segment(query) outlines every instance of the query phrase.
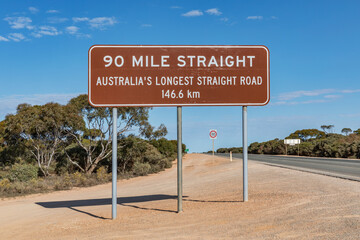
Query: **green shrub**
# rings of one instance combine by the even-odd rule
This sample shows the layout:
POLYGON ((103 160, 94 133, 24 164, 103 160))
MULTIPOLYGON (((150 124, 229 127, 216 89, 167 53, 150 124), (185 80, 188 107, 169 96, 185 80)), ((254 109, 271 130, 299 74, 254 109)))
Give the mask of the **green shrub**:
MULTIPOLYGON (((172 160, 175 160, 177 155, 177 141, 175 140, 169 140, 165 138, 160 138, 162 139, 155 140, 151 140, 150 143, 151 144, 164 156, 172 158, 172 160)), ((184 155, 185 153, 186 145, 184 144, 182 144, 182 151, 184 155)))
POLYGON ((55 190, 67 190, 72 188, 74 184, 75 181, 72 178, 73 175, 71 175, 67 173, 66 173, 62 176, 54 176, 50 181, 54 182, 54 184, 53 185, 55 190))
POLYGON ((1 180, 0 181, 0 189, 3 190, 8 190, 6 189, 10 188, 11 184, 10 180, 6 178, 5 178, 1 180))
MULTIPOLYGON (((216 150, 216 153, 229 153, 231 151, 233 153, 242 153, 243 149, 242 151, 242 147, 233 147, 231 148, 220 148, 216 150)), ((209 152, 212 153, 212 151, 209 152)))
POLYGON ((150 144, 147 144, 143 159, 142 160, 142 161, 150 164, 151 168, 150 172, 148 173, 156 173, 161 171, 170 166, 171 168, 171 161, 172 157, 167 157, 160 153, 157 148, 150 144))
POLYGON ((248 149, 248 152, 254 154, 263 154, 263 143, 253 142, 255 143, 251 143, 248 149))
POLYGON ((97 180, 101 182, 106 182, 110 180, 111 178, 111 174, 108 173, 106 168, 105 166, 101 166, 101 167, 97 169, 96 176, 97 180))
POLYGON ((74 172, 76 173, 72 174, 72 179, 74 180, 74 184, 77 186, 81 186, 86 185, 86 181, 87 179, 86 175, 80 172, 74 172))
POLYGON ((168 158, 163 158, 162 160, 161 158, 160 164, 162 167, 163 168, 171 168, 172 166, 172 159, 168 158))
POLYGON ((145 163, 135 162, 133 166, 133 171, 134 175, 138 176, 142 176, 146 175, 150 172, 151 168, 150 164, 149 163, 145 163))
POLYGON ((118 152, 119 159, 118 164, 119 172, 123 175, 127 172, 131 172, 134 176, 138 176, 145 175, 151 173, 156 173, 172 166, 171 161, 175 159, 173 152, 177 150, 172 147, 176 146, 173 141, 169 141, 165 139, 155 140, 151 142, 160 147, 158 148, 152 144, 148 142, 138 138, 132 136, 122 139, 120 142, 120 146, 118 152), (164 154, 159 151, 159 148, 164 151, 164 154))
POLYGON ((17 182, 12 183, 12 189, 14 193, 18 194, 22 194, 27 192, 26 189, 26 185, 25 183, 16 181, 17 182))
POLYGON ((13 182, 17 181, 24 182, 28 181, 32 179, 36 179, 38 176, 38 167, 31 164, 21 164, 17 163, 12 166, 10 171, 8 175, 8 179, 13 182))
POLYGON ((314 145, 313 143, 309 142, 302 142, 299 147, 300 151, 300 155, 305 156, 312 156, 314 145))
MULTIPOLYGON (((295 132, 300 133, 309 134, 303 139, 307 141, 302 141, 298 147, 298 145, 292 146, 287 145, 287 153, 290 155, 298 155, 298 148, 300 151, 300 155, 304 156, 323 157, 330 157, 353 158, 360 158, 360 135, 356 134, 350 134, 346 136, 339 134, 331 133, 324 135, 320 132, 305 129, 304 131, 300 130, 295 132), (316 135, 309 135, 315 132, 320 134, 316 135)), ((249 145, 249 153, 260 154, 284 154, 285 150, 285 146, 283 140, 276 139, 260 143, 255 142, 249 145)), ((229 149, 219 149, 219 151, 226 151, 229 149)))

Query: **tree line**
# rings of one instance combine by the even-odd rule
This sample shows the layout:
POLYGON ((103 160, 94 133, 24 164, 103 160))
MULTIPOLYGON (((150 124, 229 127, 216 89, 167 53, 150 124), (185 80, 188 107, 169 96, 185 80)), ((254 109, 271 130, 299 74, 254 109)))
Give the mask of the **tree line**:
MULTIPOLYGON (((349 158, 360 158, 360 128, 354 131, 349 128, 344 128, 341 130, 342 134, 338 134, 333 132, 334 125, 323 125, 320 127, 323 131, 316 129, 308 129, 296 130, 284 139, 300 139, 301 141, 300 145, 290 146, 284 144, 284 140, 276 138, 265 142, 255 142, 251 143, 248 149, 249 153, 256 154, 265 154, 286 155, 284 154, 305 156, 322 157, 349 158)), ((216 151, 219 153, 227 153, 232 150, 235 152, 242 152, 242 148, 220 148, 216 151)))
MULTIPOLYGON (((88 102, 88 96, 84 94, 71 99, 66 105, 55 103, 49 103, 42 105, 19 104, 15 114, 8 114, 0 123, 0 189, 4 183, 33 179, 39 177, 48 178, 55 175, 60 176, 67 174, 82 174, 87 178, 98 171, 109 173, 111 162, 113 123, 112 108, 94 108, 88 102), (24 180, 22 176, 30 176, 24 180)), ((171 166, 172 162, 176 157, 177 145, 176 141, 170 141, 164 138, 167 133, 166 127, 162 124, 156 128, 149 123, 149 112, 152 108, 140 107, 120 107, 118 111, 117 129, 118 149, 118 170, 120 174, 143 175, 148 173, 160 171, 171 166)))

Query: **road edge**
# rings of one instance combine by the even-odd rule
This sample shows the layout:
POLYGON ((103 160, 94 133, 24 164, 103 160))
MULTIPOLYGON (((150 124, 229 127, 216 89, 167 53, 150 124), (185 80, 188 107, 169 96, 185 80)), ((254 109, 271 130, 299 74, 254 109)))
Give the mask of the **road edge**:
POLYGON ((251 159, 248 160, 251 161, 255 161, 255 162, 270 166, 277 167, 294 170, 304 172, 310 173, 327 176, 332 177, 340 178, 341 179, 353 181, 360 182, 360 178, 356 177, 350 176, 334 173, 322 171, 313 170, 305 168, 288 166, 278 164, 266 163, 264 162, 251 159))

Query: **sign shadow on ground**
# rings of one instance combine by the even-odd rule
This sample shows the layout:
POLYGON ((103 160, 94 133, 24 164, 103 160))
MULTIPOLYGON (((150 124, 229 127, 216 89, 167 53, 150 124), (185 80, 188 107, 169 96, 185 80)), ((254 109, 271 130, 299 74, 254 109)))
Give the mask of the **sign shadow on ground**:
MULTIPOLYGON (((91 199, 73 200, 63 201, 41 202, 36 202, 36 204, 41 206, 45 208, 68 208, 75 211, 86 214, 93 217, 103 219, 109 219, 99 216, 95 215, 91 213, 81 210, 74 208, 77 207, 98 206, 103 205, 112 205, 112 198, 101 198, 99 199, 91 199)), ((165 200, 172 199, 177 199, 177 196, 173 195, 159 194, 153 195, 134 196, 128 197, 117 197, 117 204, 124 206, 131 207, 144 210, 149 210, 166 212, 170 212, 177 213, 173 210, 160 209, 154 208, 149 208, 132 205, 132 203, 137 203, 155 201, 165 200)))

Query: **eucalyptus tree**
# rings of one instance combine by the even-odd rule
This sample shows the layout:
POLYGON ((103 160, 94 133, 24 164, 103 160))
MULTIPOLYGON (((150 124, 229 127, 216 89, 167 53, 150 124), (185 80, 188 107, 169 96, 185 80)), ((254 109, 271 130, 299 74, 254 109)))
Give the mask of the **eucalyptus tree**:
POLYGON ((350 128, 344 128, 340 131, 343 133, 347 136, 348 134, 352 132, 352 129, 350 128))
POLYGON ((292 133, 286 138, 290 139, 299 138, 304 142, 309 141, 307 140, 315 138, 318 139, 322 138, 325 136, 325 132, 317 130, 318 129, 301 129, 303 130, 298 130, 293 133, 292 133))
POLYGON ((334 125, 323 125, 322 124, 321 129, 323 129, 323 130, 327 135, 327 133, 331 133, 333 128, 334 128, 334 125))
POLYGON ((22 142, 36 160, 39 167, 44 176, 48 176, 50 174, 49 170, 51 165, 55 159, 56 155, 61 152, 61 145, 65 143, 68 132, 68 127, 75 124, 69 122, 76 120, 82 120, 68 108, 57 103, 48 103, 42 106, 38 105, 32 106, 28 104, 22 104, 18 105, 16 114, 7 115, 5 121, 5 139, 9 142, 22 142))
POLYGON ((321 125, 320 129, 321 128, 326 134, 326 130, 328 130, 328 125, 321 125))
MULTIPOLYGON (((90 174, 94 171, 100 162, 109 157, 112 151, 113 120, 112 109, 105 107, 93 107, 89 104, 87 95, 83 94, 70 100, 67 106, 70 109, 83 119, 83 124, 74 121, 75 124, 70 128, 68 132, 73 141, 77 143, 85 154, 85 159, 74 158, 65 148, 65 153, 69 161, 85 173, 90 174)), ((119 107, 118 110, 117 130, 118 138, 130 132, 138 131, 140 135, 148 139, 160 137, 166 135, 167 131, 164 125, 155 130, 148 121, 150 108, 140 107, 119 107)))

